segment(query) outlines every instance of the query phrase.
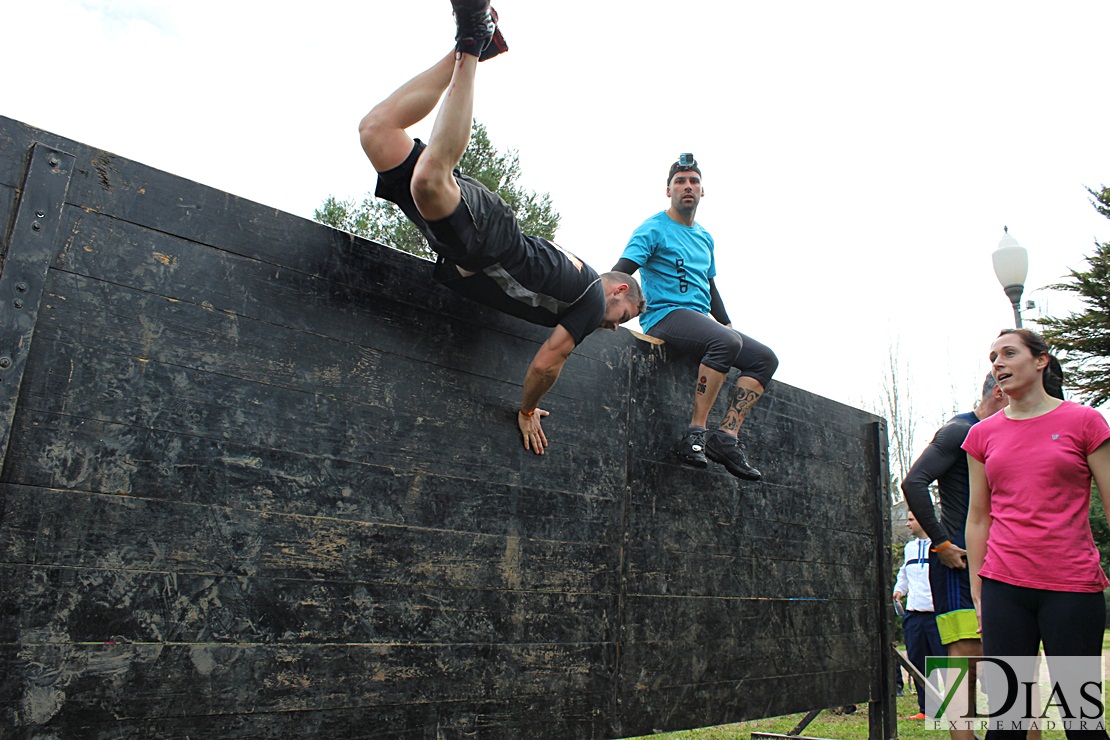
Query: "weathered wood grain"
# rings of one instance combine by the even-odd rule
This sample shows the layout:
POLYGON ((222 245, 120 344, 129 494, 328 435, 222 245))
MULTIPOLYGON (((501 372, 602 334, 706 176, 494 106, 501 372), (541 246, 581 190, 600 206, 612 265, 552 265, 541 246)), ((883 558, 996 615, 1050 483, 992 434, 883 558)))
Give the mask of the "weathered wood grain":
POLYGON ((601 696, 607 690, 603 673, 589 669, 605 662, 605 649, 595 645, 394 645, 390 644, 298 646, 191 644, 44 645, 25 643, 17 648, 0 648, 0 659, 7 670, 0 694, 12 698, 8 684, 22 682, 20 700, 6 705, 14 725, 46 724, 57 715, 58 705, 86 720, 138 719, 344 708, 354 714, 362 707, 433 703, 446 693, 454 700, 469 702, 543 697, 555 693, 601 696))
MULTIPOLYGON (((2 184, 0 184, 0 234, 5 236, 9 233, 15 214, 16 208, 18 201, 18 191, 15 187, 2 184)), ((2 258, 0 258, 0 264, 2 264, 2 258)))
MULTIPOLYGON (((504 334, 495 342, 488 341, 487 311, 454 311, 460 299, 430 280, 430 264, 410 259, 399 264, 395 253, 367 243, 366 250, 377 250, 377 261, 366 260, 366 275, 347 284, 252 259, 167 234, 153 234, 147 229, 98 214, 72 208, 66 211, 66 241, 55 267, 73 276, 69 282, 56 277, 57 302, 84 296, 103 302, 110 322, 143 315, 148 325, 188 331, 194 321, 228 331, 227 340, 245 344, 255 335, 286 328, 304 342, 331 340, 476 373, 501 381, 521 375, 538 343, 531 331, 504 334), (399 283, 426 283, 426 296, 417 304, 404 301, 390 287, 399 283), (203 307, 212 317, 191 318, 194 308, 203 307), (96 279, 110 283, 107 289, 97 288, 96 279), (426 327, 424 331, 414 332, 413 325, 426 327), (147 305, 133 305, 145 298, 147 305)), ((598 352, 575 353, 581 383, 566 384, 571 388, 601 388, 613 379, 597 360, 612 343, 601 333, 589 338, 581 349, 594 348, 598 352)), ((309 343, 298 353, 286 353, 287 362, 331 357, 309 343)), ((161 337, 135 337, 152 343, 161 337)), ((78 313, 83 307, 73 306, 67 310, 78 313)))
POLYGON ((514 588, 571 593, 613 592, 617 576, 611 545, 539 540, 518 536, 492 536, 463 531, 435 530, 315 517, 269 514, 140 498, 39 489, 7 484, 4 488, 0 549, 7 563, 161 571, 169 567, 180 573, 220 576, 267 576, 275 578, 341 580, 355 573, 373 573, 379 582, 420 586, 460 588, 514 588), (120 543, 119 534, 127 531, 141 533, 120 543))
POLYGON ((284 579, 274 577, 191 574, 175 570, 135 570, 26 564, 4 566, 0 571, 8 587, 0 599, 0 607, 7 616, 0 632, 1 643, 17 643, 29 638, 46 644, 130 642, 292 644, 367 643, 404 644, 569 644, 612 643, 609 624, 599 632, 597 615, 614 611, 615 599, 609 594, 566 593, 487 588, 480 590, 425 585, 387 584, 374 579, 375 574, 350 574, 348 580, 284 579))
POLYGON ((516 483, 507 474, 500 480, 485 480, 472 476, 440 474, 417 468, 400 468, 224 441, 55 414, 31 414, 5 472, 8 479, 39 487, 128 495, 141 492, 145 498, 278 514, 300 515, 496 535, 595 543, 611 538, 620 521, 620 503, 601 495, 542 488, 526 474, 516 483))
MULTIPOLYGON (((76 717, 65 725, 66 731, 85 740, 147 740, 154 738, 169 740, 194 740, 198 738, 236 738, 242 740, 301 737, 353 740, 377 740, 381 738, 435 738, 456 739, 502 735, 518 737, 535 736, 538 718, 546 735, 585 740, 602 740, 613 736, 604 727, 596 707, 606 697, 550 695, 542 698, 526 697, 496 701, 450 701, 344 708, 271 712, 259 711, 220 715, 137 718, 76 717)), ((45 740, 57 737, 55 723, 47 722, 42 729, 13 730, 6 736, 16 740, 45 740)))

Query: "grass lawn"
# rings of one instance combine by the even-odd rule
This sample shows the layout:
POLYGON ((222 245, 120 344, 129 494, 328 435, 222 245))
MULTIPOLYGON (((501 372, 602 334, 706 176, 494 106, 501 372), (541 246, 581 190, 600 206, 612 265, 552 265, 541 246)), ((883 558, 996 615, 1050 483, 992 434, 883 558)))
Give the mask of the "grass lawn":
MULTIPOLYGON (((788 734, 806 714, 800 713, 780 717, 684 731, 651 735, 645 738, 673 740, 747 740, 753 732, 788 734)), ((866 740, 869 736, 869 713, 865 703, 859 706, 855 713, 844 715, 834 714, 828 710, 824 711, 803 730, 803 736, 829 738, 833 740, 866 740)), ((898 737, 907 740, 947 740, 949 732, 926 729, 926 722, 905 719, 919 712, 916 697, 907 685, 904 697, 897 699, 898 737)), ((1065 734, 1062 730, 1042 731, 1042 740, 1065 740, 1065 734)), ((1103 647, 1104 657, 1110 652, 1110 629, 1104 634, 1103 647)), ((904 644, 898 648, 904 651, 904 644)))
MULTIPOLYGON (((647 736, 653 739, 682 740, 747 740, 753 732, 789 733, 806 714, 800 713, 776 718, 745 722, 721 726, 647 736)), ((830 738, 834 740, 866 740, 869 736, 869 715, 866 705, 861 705, 854 714, 837 715, 824 710, 803 732, 804 736, 830 738)), ((948 732, 942 733, 925 729, 925 722, 903 719, 917 713, 918 709, 916 695, 908 693, 898 700, 898 736, 910 740, 941 740, 948 737, 948 732)), ((1051 736, 1045 734, 1045 740, 1051 736)))
MULTIPOLYGON (((753 732, 789 733, 806 714, 800 713, 795 715, 671 733, 665 733, 648 736, 644 739, 687 740, 748 740, 753 732)), ((867 740, 869 736, 869 715, 866 705, 861 705, 855 713, 848 715, 836 715, 824 710, 803 732, 804 736, 835 740, 867 740)), ((915 694, 909 693, 898 700, 898 737, 904 740, 948 740, 949 732, 926 729, 925 721, 912 721, 905 718, 917 713, 918 707, 915 694)), ((1042 732, 1042 740, 1065 740, 1065 733, 1061 730, 1042 732)))

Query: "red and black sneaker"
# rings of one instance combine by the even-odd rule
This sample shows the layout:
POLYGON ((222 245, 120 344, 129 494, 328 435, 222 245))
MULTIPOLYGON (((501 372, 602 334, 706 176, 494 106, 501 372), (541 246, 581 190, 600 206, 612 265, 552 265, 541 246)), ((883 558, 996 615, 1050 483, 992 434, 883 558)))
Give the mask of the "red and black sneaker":
POLYGON ((491 7, 490 12, 495 28, 489 44, 479 55, 479 61, 485 61, 509 50, 509 48, 504 38, 498 25, 498 15, 495 9, 491 7))
POLYGON ((490 44, 497 29, 494 16, 489 5, 489 0, 451 0, 457 27, 456 42, 456 50, 461 53, 469 54, 480 58, 490 44))

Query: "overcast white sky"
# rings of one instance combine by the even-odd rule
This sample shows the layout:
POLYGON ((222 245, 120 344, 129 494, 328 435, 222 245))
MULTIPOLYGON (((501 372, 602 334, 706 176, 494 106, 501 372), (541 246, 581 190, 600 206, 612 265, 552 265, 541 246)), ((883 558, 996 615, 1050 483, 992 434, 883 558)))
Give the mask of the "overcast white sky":
MULTIPOLYGON (((993 336, 1013 322, 1010 306, 994 276, 990 258, 1006 226, 1031 255, 1026 297, 1054 314, 1075 306, 1069 297, 1043 291, 1110 236, 1110 223, 1091 208, 1084 186, 1110 185, 1106 43, 1110 6, 1105 0, 912 2, 577 0, 495 2, 511 52, 481 66, 476 113, 498 148, 518 150, 525 187, 550 194, 563 219, 557 241, 603 271, 613 265, 635 225, 665 207, 666 170, 679 152, 692 151, 702 165, 706 195, 697 217, 716 237, 719 285, 736 326, 777 350, 782 381, 855 406, 877 398, 890 345, 898 344, 923 428, 921 447, 954 403, 970 409, 993 336)), ((357 122, 371 106, 451 49, 454 27, 448 0, 324 0, 292 4, 246 0, 40 0, 0 3, 0 36, 8 66, 0 92, 0 114, 306 218, 329 195, 358 199, 374 185, 373 172, 357 144, 357 122)), ((413 132, 427 138, 431 121, 413 132)))

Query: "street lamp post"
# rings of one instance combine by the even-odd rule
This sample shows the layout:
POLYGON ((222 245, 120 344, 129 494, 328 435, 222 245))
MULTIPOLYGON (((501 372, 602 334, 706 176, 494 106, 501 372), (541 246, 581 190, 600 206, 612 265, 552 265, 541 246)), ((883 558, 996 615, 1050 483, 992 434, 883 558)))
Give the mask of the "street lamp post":
POLYGON ((1008 232, 1008 227, 1004 227, 1005 234, 992 256, 995 274, 1011 302, 1013 309, 1016 328, 1022 328, 1022 323, 1020 309, 1020 301, 1024 288, 1024 284, 1028 270, 1028 257, 1027 250, 1018 243, 1008 232))

